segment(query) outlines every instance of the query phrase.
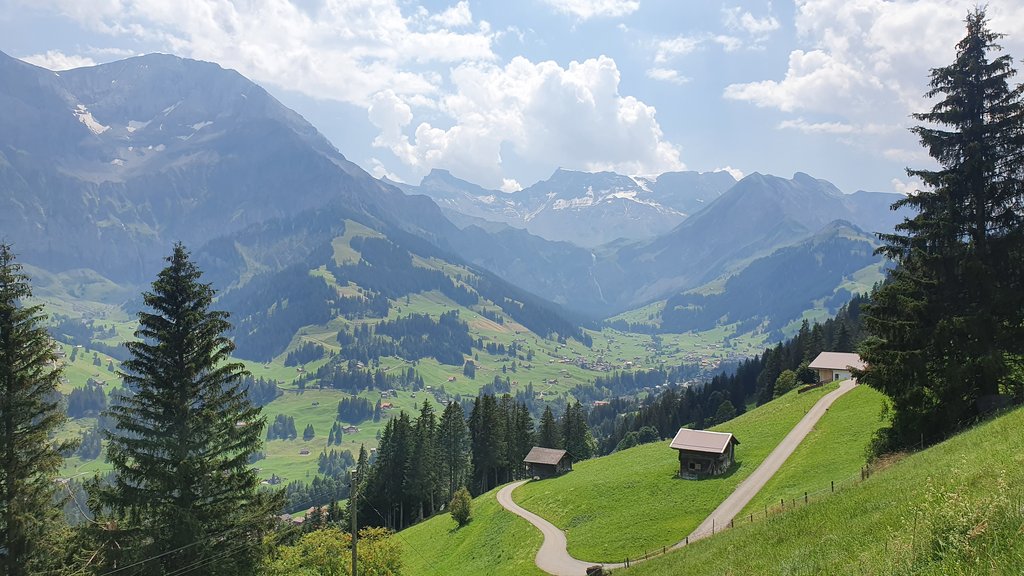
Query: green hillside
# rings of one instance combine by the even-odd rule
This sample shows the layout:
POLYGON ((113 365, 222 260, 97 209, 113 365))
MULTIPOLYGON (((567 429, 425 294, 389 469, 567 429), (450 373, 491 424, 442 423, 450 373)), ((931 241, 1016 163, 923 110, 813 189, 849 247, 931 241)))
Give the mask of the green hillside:
POLYGON ((575 557, 589 561, 617 562, 679 541, 696 527, 745 478, 754 470, 818 399, 837 386, 833 384, 802 394, 793 392, 713 429, 733 432, 741 442, 736 451, 737 467, 726 476, 696 481, 678 479, 678 454, 665 441, 640 446, 604 457, 577 463, 574 471, 559 478, 528 483, 514 493, 517 503, 547 519, 566 532, 569 552, 575 557))
POLYGON ((885 396, 867 386, 858 386, 835 401, 827 412, 780 469, 768 482, 741 513, 740 517, 759 512, 763 515, 766 507, 778 508, 781 499, 791 500, 802 498, 805 492, 812 494, 830 491, 833 480, 839 487, 859 477, 859 472, 866 462, 867 450, 874 432, 884 424, 880 418, 885 396))
POLYGON ((1024 574, 1024 506, 1024 434, 1024 409, 1018 409, 931 448, 909 456, 875 473, 867 481, 763 522, 742 525, 681 550, 622 571, 631 576, 662 574, 695 575, 748 574, 910 574, 933 575, 962 574, 1024 574))
MULTIPOLYGON (((556 518, 556 525, 568 528, 570 552, 586 561, 600 558, 579 545, 594 541, 626 549, 620 542, 628 541, 633 546, 626 551, 631 556, 675 542, 695 527, 776 444, 756 439, 757 435, 781 439, 814 402, 834 387, 801 395, 791 393, 718 428, 734 432, 744 440, 737 452, 742 467, 727 479, 696 482, 676 480, 677 462, 675 455, 662 441, 577 464, 574 471, 560 479, 531 483, 515 491, 516 501, 536 511, 555 505, 564 508, 562 519, 573 514, 568 523, 556 518), (674 503, 663 507, 644 504, 657 501, 674 503), (557 498, 555 493, 565 490, 573 498, 557 498), (610 519, 608 524, 596 523, 598 517, 610 519)), ((401 532, 409 574, 475 574, 496 569, 498 574, 538 574, 532 560, 540 544, 540 534, 521 519, 499 508, 492 491, 474 500, 475 522, 464 530, 454 530, 455 522, 445 514, 401 532)), ((754 502, 777 502, 780 497, 790 499, 813 486, 855 474, 864 463, 866 445, 878 425, 883 396, 868 387, 858 387, 837 400, 811 433, 754 502)), ((622 561, 607 556, 604 561, 622 561)))
POLYGON ((499 576, 544 575, 533 562, 542 541, 541 534, 524 520, 503 509, 496 500, 497 488, 474 499, 472 506, 472 522, 460 529, 449 514, 441 514, 399 533, 397 538, 402 548, 403 573, 407 576, 428 575, 462 575, 483 574, 499 576))
MULTIPOLYGON (((390 299, 388 314, 384 318, 335 316, 324 323, 300 326, 285 340, 287 347, 266 362, 242 360, 254 377, 277 381, 283 394, 262 409, 270 422, 279 414, 293 417, 300 436, 293 440, 269 440, 264 449, 266 458, 255 463, 264 479, 276 475, 285 481, 310 479, 318 473, 318 455, 325 449, 349 450, 356 454, 361 444, 372 450, 377 444, 377 435, 390 415, 418 409, 424 398, 432 399, 439 411, 444 401, 457 395, 474 396, 498 377, 512 395, 531 389, 534 401, 557 404, 573 400, 572 391, 576 386, 588 386, 609 370, 629 370, 693 364, 709 375, 724 363, 759 353, 764 344, 764 334, 751 334, 729 340, 730 326, 698 333, 651 336, 614 330, 586 331, 593 341, 591 348, 574 339, 545 338, 527 329, 491 301, 483 298, 475 305, 461 305, 436 289, 390 299), (424 390, 398 384, 392 397, 382 399, 378 389, 364 390, 357 394, 374 404, 378 399, 392 404, 379 421, 341 422, 359 427, 357 432, 345 435, 341 445, 327 446, 328 433, 337 416, 337 403, 350 395, 309 377, 341 350, 337 337, 341 329, 353 334, 357 329, 417 314, 426 314, 436 321, 442 314, 456 309, 474 343, 481 343, 485 349, 475 347, 464 357, 473 359, 476 369, 474 378, 465 377, 462 365, 443 364, 431 356, 414 360, 384 355, 365 368, 391 374, 412 369, 424 379, 424 390), (329 356, 294 366, 284 366, 288 354, 309 343, 321 346, 329 356), (317 436, 305 442, 300 435, 307 425, 312 425, 317 436), (304 391, 295 383, 305 374, 304 391), (519 349, 515 356, 506 351, 514 345, 519 349), (505 352, 491 349, 501 345, 505 352)), ((41 281, 46 287, 36 300, 51 314, 113 330, 114 334, 95 340, 110 347, 132 338, 136 321, 110 299, 90 300, 97 292, 89 288, 106 284, 84 274, 55 276, 41 273, 41 281)), ((63 392, 84 386, 89 377, 110 380, 110 358, 100 352, 101 366, 93 366, 93 352, 78 354, 74 363, 68 363, 72 347, 65 344, 66 381, 63 392)), ((384 238, 371 229, 348 220, 345 233, 331 244, 334 260, 351 264, 362 256, 351 244, 361 238, 384 238)), ((412 265, 418 269, 439 271, 458 283, 474 274, 471 269, 436 258, 412 254, 412 265)), ((358 296, 366 290, 353 282, 340 287, 325 265, 308 270, 309 277, 321 278, 344 296, 358 296)), ((92 460, 71 459, 65 469, 67 474, 106 469, 102 456, 92 460)), ((70 423, 67 433, 76 437, 96 421, 84 420, 70 423)), ((107 393, 116 385, 116 378, 108 382, 107 393)), ((237 323, 243 317, 236 314, 231 319, 237 323)))

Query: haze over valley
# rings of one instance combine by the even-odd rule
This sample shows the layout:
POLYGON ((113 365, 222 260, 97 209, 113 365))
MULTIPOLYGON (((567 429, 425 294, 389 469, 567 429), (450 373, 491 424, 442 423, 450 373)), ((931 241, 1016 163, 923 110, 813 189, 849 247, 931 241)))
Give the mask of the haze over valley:
POLYGON ((777 6, 540 0, 519 5, 259 1, 160 6, 143 3, 12 3, 0 25, 0 285, 0 574, 250 575, 323 574, 587 574, 836 573, 857 564, 866 573, 1013 573, 1024 567, 1018 537, 1024 447, 1012 433, 1024 398, 1024 163, 1024 87, 1016 76, 1024 13, 1010 6, 977 7, 954 0, 867 1, 854 7, 816 0, 777 6))

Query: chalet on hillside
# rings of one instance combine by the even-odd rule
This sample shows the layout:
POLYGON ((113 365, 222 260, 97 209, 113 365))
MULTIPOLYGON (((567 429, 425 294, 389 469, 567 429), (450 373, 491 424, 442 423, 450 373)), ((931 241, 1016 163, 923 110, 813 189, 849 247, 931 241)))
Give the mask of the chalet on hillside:
POLYGON ((822 352, 809 364, 809 368, 816 371, 821 382, 828 382, 846 380, 852 377, 851 369, 861 370, 865 369, 866 365, 859 355, 854 353, 822 352))
POLYGON ((563 450, 538 447, 533 447, 524 460, 527 468, 528 475, 533 477, 546 478, 557 476, 572 470, 572 457, 567 451, 563 450))
POLYGON ((740 444, 733 434, 729 433, 681 428, 671 442, 670 447, 679 451, 680 477, 690 479, 725 474, 734 463, 734 446, 740 444))

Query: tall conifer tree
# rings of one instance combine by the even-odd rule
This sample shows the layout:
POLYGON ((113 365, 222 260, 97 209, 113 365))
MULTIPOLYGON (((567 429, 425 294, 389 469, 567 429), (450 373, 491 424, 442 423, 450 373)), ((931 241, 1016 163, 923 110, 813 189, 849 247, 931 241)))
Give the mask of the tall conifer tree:
POLYGON ((0 574, 15 576, 36 573, 41 567, 40 542, 49 523, 55 520, 61 509, 53 505, 54 480, 62 461, 61 452, 70 448, 67 444, 54 441, 53 435, 67 419, 60 406, 57 385, 61 376, 47 331, 42 325, 41 306, 23 306, 23 300, 31 296, 29 281, 17 263, 9 245, 0 244, 0 574))
POLYGON ((989 59, 991 53, 1000 51, 997 34, 989 30, 984 9, 979 7, 966 16, 966 35, 958 44, 954 63, 932 70, 929 97, 938 100, 930 112, 914 115, 925 124, 912 129, 939 166, 938 170, 907 170, 924 182, 926 188, 896 203, 893 208, 908 206, 917 210, 917 215, 902 222, 895 233, 881 236, 885 244, 880 250, 900 264, 888 283, 877 291, 863 321, 871 336, 861 351, 870 368, 860 379, 892 397, 895 412, 890 441, 897 446, 936 440, 977 416, 997 393, 1015 389, 1008 365, 1021 352, 1022 300, 1024 221, 1024 86, 1011 87, 1009 81, 1016 74, 1008 54, 989 59))
POLYGON ((126 343, 132 358, 122 363, 122 376, 130 393, 107 411, 116 428, 108 434, 108 456, 116 475, 112 486, 95 489, 100 503, 113 512, 117 528, 109 542, 117 542, 121 551, 109 551, 108 564, 120 560, 118 567, 142 561, 138 571, 154 575, 187 572, 190 576, 254 574, 261 557, 261 537, 281 502, 257 492, 259 478, 247 462, 260 449, 264 420, 240 386, 244 366, 228 361, 234 345, 223 333, 230 329, 226 312, 209 310, 215 293, 211 285, 200 283, 201 271, 190 261, 188 251, 179 243, 143 300, 150 311, 139 312, 138 341, 126 343))
POLYGON ((546 448, 559 448, 561 445, 561 436, 557 422, 549 405, 547 405, 542 414, 538 439, 538 446, 546 448))
POLYGON ((407 478, 417 509, 416 522, 424 518, 426 507, 426 515, 433 514, 438 501, 439 470, 440 466, 437 430, 437 420, 430 399, 424 399, 419 416, 416 421, 413 429, 412 450, 407 470, 407 478))
POLYGON ((469 431, 466 424, 461 406, 453 400, 446 407, 441 416, 439 428, 440 461, 441 465, 441 482, 443 490, 443 501, 448 502, 457 490, 467 485, 469 473, 469 456, 470 444, 469 431))

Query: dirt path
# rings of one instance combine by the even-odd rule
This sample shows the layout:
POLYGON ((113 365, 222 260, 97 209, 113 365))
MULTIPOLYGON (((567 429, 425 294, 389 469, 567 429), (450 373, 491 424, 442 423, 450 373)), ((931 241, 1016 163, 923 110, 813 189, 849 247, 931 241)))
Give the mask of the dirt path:
MULTIPOLYGON (((672 546, 670 550, 681 548, 688 543, 707 537, 725 527, 743 509, 778 470, 812 429, 836 399, 854 388, 856 381, 849 380, 841 383, 838 388, 820 399, 755 470, 685 539, 672 546)), ((583 561, 573 558, 567 551, 567 542, 564 533, 548 521, 514 503, 511 493, 528 480, 511 483, 497 493, 498 502, 506 509, 527 520, 542 532, 544 539, 535 561, 539 569, 556 576, 585 576, 587 567, 600 563, 583 561)), ((602 564, 607 568, 622 568, 621 564, 602 564)))

